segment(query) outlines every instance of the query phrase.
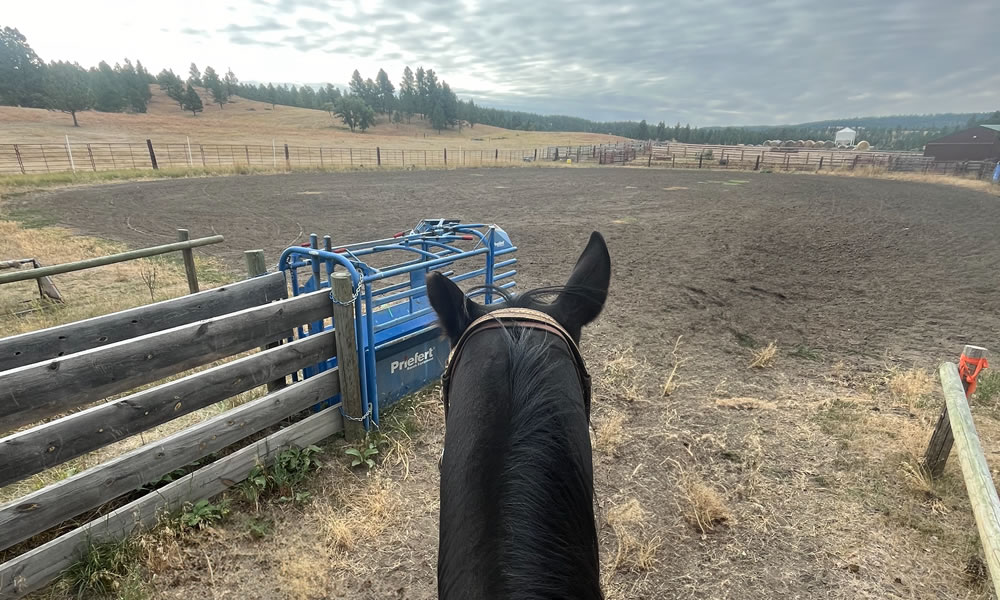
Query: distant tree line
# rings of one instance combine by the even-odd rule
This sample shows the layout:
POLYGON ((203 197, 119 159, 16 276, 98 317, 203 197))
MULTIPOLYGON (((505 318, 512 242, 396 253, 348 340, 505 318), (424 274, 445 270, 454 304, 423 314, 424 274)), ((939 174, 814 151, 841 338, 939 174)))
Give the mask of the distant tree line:
POLYGON ((197 88, 201 88, 221 110, 233 95, 277 105, 323 110, 352 129, 364 131, 375 125, 377 113, 387 116, 392 123, 411 122, 414 117, 427 121, 436 131, 480 123, 509 129, 533 131, 572 131, 608 134, 637 139, 725 145, 743 144, 756 145, 769 140, 831 140, 839 127, 850 125, 875 148, 885 150, 920 150, 926 142, 967 126, 1000 122, 1000 113, 951 113, 936 115, 903 115, 814 122, 794 126, 712 127, 670 126, 661 121, 653 127, 644 120, 603 122, 562 115, 548 115, 478 106, 471 100, 459 100, 450 86, 431 69, 405 67, 397 87, 382 68, 374 78, 364 78, 356 69, 345 92, 329 84, 320 87, 241 83, 231 69, 222 75, 209 65, 203 72, 192 62, 186 80, 166 68, 154 78, 139 61, 126 60, 113 66, 103 61, 88 70, 75 63, 56 61, 47 64, 40 59, 17 28, 0 28, 0 104, 58 110, 71 114, 77 126, 77 112, 93 109, 105 112, 145 112, 152 96, 149 84, 156 83, 181 109, 196 115, 205 108, 197 88))

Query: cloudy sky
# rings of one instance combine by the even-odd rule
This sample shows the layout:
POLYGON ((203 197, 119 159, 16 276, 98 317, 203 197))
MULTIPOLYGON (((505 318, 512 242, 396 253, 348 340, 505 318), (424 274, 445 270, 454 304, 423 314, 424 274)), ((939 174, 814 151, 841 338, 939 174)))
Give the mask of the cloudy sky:
POLYGON ((355 68, 372 78, 382 66, 397 83, 404 66, 433 68, 462 96, 481 104, 598 119, 646 119, 702 125, 791 123, 838 117, 908 113, 987 111, 1000 110, 1000 34, 995 26, 1000 12, 996 0, 644 0, 595 0, 508 2, 501 0, 210 0, 145 3, 94 0, 90 2, 5 2, 0 24, 18 27, 44 60, 71 59, 87 66, 128 57, 140 59, 154 73, 167 66, 186 77, 188 63, 232 69, 243 80, 344 85, 355 68))

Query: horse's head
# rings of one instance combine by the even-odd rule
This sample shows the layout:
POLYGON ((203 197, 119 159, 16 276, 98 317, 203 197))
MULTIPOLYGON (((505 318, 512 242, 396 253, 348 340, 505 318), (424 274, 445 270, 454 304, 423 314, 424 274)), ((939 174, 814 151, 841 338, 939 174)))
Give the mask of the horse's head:
MULTIPOLYGON (((596 318, 600 314, 607 297, 610 280, 610 258, 606 244, 600 233, 593 232, 565 286, 532 291, 515 299, 514 306, 542 311, 556 320, 570 335, 574 341, 579 342, 582 328, 596 318), (556 297, 553 302, 542 302, 539 297, 555 293, 556 297)), ((473 321, 493 310, 504 307, 509 303, 499 303, 488 307, 469 300, 455 283, 441 274, 432 273, 427 276, 426 284, 428 296, 444 330, 454 345, 473 321)))

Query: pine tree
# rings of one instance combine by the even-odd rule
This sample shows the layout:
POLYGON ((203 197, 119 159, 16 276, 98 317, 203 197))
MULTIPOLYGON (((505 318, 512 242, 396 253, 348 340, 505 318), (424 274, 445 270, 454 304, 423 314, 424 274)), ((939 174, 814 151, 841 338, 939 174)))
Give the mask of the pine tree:
POLYGON ((457 97, 446 82, 442 82, 440 92, 440 96, 447 126, 451 127, 459 123, 458 112, 458 104, 457 97))
POLYGON ((415 112, 420 114, 422 118, 427 116, 428 109, 427 104, 429 98, 429 94, 427 88, 426 74, 422 66, 417 69, 415 77, 416 87, 415 91, 414 106, 415 112))
POLYGON ((197 116, 197 113, 203 111, 203 102, 191 83, 188 83, 186 89, 182 106, 183 110, 192 112, 193 116, 197 116))
POLYGON ((392 121, 398 128, 399 124, 403 122, 403 117, 400 111, 397 110, 393 112, 392 121))
POLYGON ((666 128, 665 123, 661 120, 658 124, 656 128, 655 139, 658 141, 664 141, 666 138, 666 128))
POLYGON ((376 79, 376 84, 378 87, 378 102, 380 110, 383 114, 390 114, 394 107, 395 95, 395 89, 387 74, 383 69, 379 69, 376 79))
POLYGON ((644 119, 641 120, 636 129, 635 138, 641 140, 645 140, 649 139, 649 131, 647 123, 644 119))
POLYGON ((45 94, 48 99, 50 108, 72 115, 74 127, 79 127, 76 112, 88 110, 93 107, 94 98, 89 85, 89 75, 79 64, 59 61, 51 63, 46 70, 46 89, 45 94))
POLYGON ((216 98, 216 90, 225 102, 225 92, 222 86, 222 82, 217 72, 211 66, 207 66, 201 78, 202 84, 205 88, 211 92, 213 96, 213 102, 220 103, 220 108, 222 107, 222 103, 216 98))
POLYGON ((444 108, 444 104, 441 98, 437 98, 433 108, 431 111, 430 116, 431 126, 440 133, 445 128, 448 126, 447 119, 444 108))
POLYGON ((189 68, 189 76, 188 83, 194 85, 199 86, 203 85, 202 81, 202 77, 200 72, 198 68, 194 62, 192 62, 189 68))
POLYGON ((225 75, 223 81, 226 91, 227 96, 230 97, 237 95, 239 80, 230 68, 225 75))
POLYGON ((417 88, 413 72, 406 66, 403 73, 403 78, 400 84, 399 102, 401 111, 405 117, 408 124, 416 110, 417 88))
POLYGON ((152 95, 149 89, 148 78, 148 73, 141 73, 132 64, 130 60, 126 58, 120 72, 122 87, 124 88, 125 98, 131 110, 138 113, 145 113, 147 109, 147 104, 152 95))
POLYGON ((183 103, 185 89, 182 80, 172 70, 164 69, 158 74, 156 79, 161 89, 165 91, 170 98, 177 102, 180 107, 183 103))
POLYGON ((357 69, 355 69, 352 75, 352 77, 349 83, 349 87, 350 93, 363 99, 367 92, 365 82, 357 69))
POLYGON ((98 112, 121 112, 125 106, 125 93, 119 75, 119 70, 114 69, 106 61, 101 61, 97 67, 90 70, 91 82, 91 87, 95 96, 94 107, 98 112))
POLYGON ((224 109, 224 105, 228 100, 229 97, 227 93, 226 88, 221 82, 218 82, 209 88, 212 96, 213 103, 219 104, 220 110, 224 109))
POLYGON ((468 105, 466 113, 466 119, 469 123, 470 128, 473 128, 478 121, 478 107, 475 106, 474 101, 470 98, 468 105))
POLYGON ((30 107, 44 107, 46 103, 45 95, 46 89, 45 64, 37 55, 27 42, 26 37, 15 28, 5 27, 0 30, 0 104, 6 105, 30 107))
POLYGON ((278 98, 277 97, 277 92, 273 85, 269 83, 266 90, 264 94, 264 101, 270 103, 273 111, 275 109, 278 98))

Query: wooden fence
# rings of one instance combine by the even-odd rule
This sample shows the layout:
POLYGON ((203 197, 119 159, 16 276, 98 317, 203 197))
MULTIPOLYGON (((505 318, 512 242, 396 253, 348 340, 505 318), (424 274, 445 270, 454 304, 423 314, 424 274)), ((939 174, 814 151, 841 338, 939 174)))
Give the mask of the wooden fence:
POLYGON ((123 537, 137 528, 152 526, 160 513, 222 492, 246 477, 250 470, 290 446, 307 446, 344 429, 339 404, 312 414, 308 409, 340 393, 342 375, 334 368, 302 381, 296 373, 335 356, 337 330, 293 340, 294 328, 332 317, 333 307, 328 289, 288 299, 284 273, 272 273, 220 288, 122 312, 0 340, 0 441, 0 486, 7 486, 93 451, 276 380, 283 383, 259 398, 0 506, 0 584, 0 599, 18 598, 45 585, 78 559, 89 545, 123 537), (25 552, 23 542, 114 501, 128 503, 25 552), (144 489, 164 475, 232 447, 249 436, 266 436, 150 493, 144 489), (268 349, 140 391, 135 388, 262 347, 268 349))
POLYGON ((148 140, 141 143, 94 143, 0 144, 0 174, 27 174, 128 169, 236 167, 243 166, 283 169, 341 167, 358 167, 487 166, 497 164, 516 164, 539 159, 546 149, 485 149, 443 148, 435 150, 416 150, 381 148, 347 148, 277 144, 257 145, 235 144, 159 143, 148 140))
MULTIPOLYGON (((182 253, 189 290, 193 294, 199 291, 199 287, 193 253, 193 248, 223 242, 225 237, 218 235, 190 240, 188 229, 178 229, 178 242, 78 261, 0 274, 0 285, 8 283, 33 279, 39 280, 50 276, 143 258, 178 251, 182 253)), ((22 260, 13 262, 26 262, 22 260)))
POLYGON ((829 149, 779 148, 752 146, 721 146, 682 144, 659 144, 651 147, 646 156, 648 166, 690 168, 789 171, 819 171, 826 170, 870 168, 896 172, 928 173, 970 177, 981 179, 991 176, 996 161, 935 161, 934 158, 906 152, 860 152, 829 149))
POLYGON ((985 559, 996 594, 1000 598, 1000 500, 975 427, 967 396, 974 392, 976 379, 986 362, 986 348, 966 345, 963 351, 959 366, 951 362, 941 363, 939 370, 945 404, 932 435, 923 460, 923 466, 929 476, 935 478, 942 474, 951 449, 955 448, 972 509, 985 559))

